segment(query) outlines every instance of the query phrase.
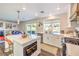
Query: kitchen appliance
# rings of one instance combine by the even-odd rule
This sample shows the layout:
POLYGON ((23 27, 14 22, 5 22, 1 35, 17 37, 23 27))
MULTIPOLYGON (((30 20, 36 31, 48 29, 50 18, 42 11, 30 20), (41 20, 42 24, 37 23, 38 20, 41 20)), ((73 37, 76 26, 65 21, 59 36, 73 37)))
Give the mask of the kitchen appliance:
POLYGON ((23 48, 25 49, 23 49, 24 51, 23 50, 24 55, 25 56, 31 56, 37 49, 37 41, 33 43, 23 48))
POLYGON ((77 38, 73 38, 65 37, 63 38, 64 40, 63 52, 63 56, 79 56, 79 50, 78 52, 79 48, 79 39, 77 38))

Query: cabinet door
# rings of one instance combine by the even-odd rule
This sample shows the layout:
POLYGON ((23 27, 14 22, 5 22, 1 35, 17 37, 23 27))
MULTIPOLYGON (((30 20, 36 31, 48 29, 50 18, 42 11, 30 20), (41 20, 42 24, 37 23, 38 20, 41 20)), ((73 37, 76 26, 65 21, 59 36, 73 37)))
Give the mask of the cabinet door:
POLYGON ((43 37, 43 42, 45 43, 49 43, 49 38, 47 34, 44 34, 43 37))
POLYGON ((46 43, 47 43, 48 40, 46 39, 48 39, 46 35, 44 33, 43 38, 43 42, 46 43))
POLYGON ((52 41, 53 37, 52 39, 49 34, 48 35, 44 35, 43 37, 43 41, 44 43, 52 45, 52 41))
POLYGON ((12 29, 15 30, 19 29, 17 28, 17 24, 15 23, 12 24, 12 29))
POLYGON ((6 22, 5 25, 5 29, 12 29, 12 23, 6 22))
POLYGON ((52 45, 56 46, 57 47, 61 47, 61 37, 59 36, 51 36, 53 37, 52 41, 52 45))
POLYGON ((3 28, 3 22, 0 22, 0 30, 3 30, 4 26, 3 28))

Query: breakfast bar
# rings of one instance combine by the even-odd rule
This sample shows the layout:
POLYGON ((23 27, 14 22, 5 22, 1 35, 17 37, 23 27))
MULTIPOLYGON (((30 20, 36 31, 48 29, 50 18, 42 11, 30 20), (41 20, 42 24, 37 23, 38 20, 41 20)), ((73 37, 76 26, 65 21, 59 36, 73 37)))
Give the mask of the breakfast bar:
POLYGON ((40 51, 41 53, 40 42, 40 36, 30 37, 31 36, 27 37, 24 37, 24 38, 18 35, 19 36, 15 35, 17 36, 9 36, 8 38, 12 39, 13 41, 13 55, 16 56, 35 56, 39 55, 40 51))
POLYGON ((29 56, 29 55, 36 56, 39 54, 41 50, 40 50, 40 37, 36 37, 36 38, 23 38, 23 39, 14 39, 14 54, 15 56, 29 56), (35 48, 34 45, 36 45, 35 48), (36 43, 36 44, 33 44, 36 43), (33 45, 33 46, 32 46, 33 45), (26 48, 25 47, 26 47, 26 48), (33 47, 33 48, 32 48, 33 47), (34 49, 35 49, 35 50, 34 49), (33 51, 34 50, 34 51, 33 51), (29 52, 30 51, 30 52, 29 52))

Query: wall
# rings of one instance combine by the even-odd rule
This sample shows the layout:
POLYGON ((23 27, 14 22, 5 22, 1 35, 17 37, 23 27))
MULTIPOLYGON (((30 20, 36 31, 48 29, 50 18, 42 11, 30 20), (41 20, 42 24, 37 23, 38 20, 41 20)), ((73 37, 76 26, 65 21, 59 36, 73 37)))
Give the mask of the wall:
POLYGON ((43 26, 40 26, 39 28, 38 24, 39 26, 39 22, 43 23, 43 19, 41 18, 37 18, 39 19, 35 19, 24 22, 21 22, 18 26, 20 31, 26 32, 27 31, 26 26, 26 24, 36 23, 37 25, 37 28, 36 26, 37 29, 38 34, 39 32, 43 32, 43 26))
POLYGON ((25 24, 24 22, 20 22, 20 24, 18 26, 19 31, 24 32, 25 32, 26 29, 25 24))

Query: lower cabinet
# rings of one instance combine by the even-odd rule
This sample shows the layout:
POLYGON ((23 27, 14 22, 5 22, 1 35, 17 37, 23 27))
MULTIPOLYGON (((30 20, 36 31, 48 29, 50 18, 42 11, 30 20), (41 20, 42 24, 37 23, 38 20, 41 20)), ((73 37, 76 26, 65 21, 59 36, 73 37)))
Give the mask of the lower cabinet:
POLYGON ((49 37, 44 36, 43 40, 43 44, 44 43, 54 46, 61 48, 62 48, 61 43, 61 37, 57 37, 51 36, 53 37, 47 36, 49 37))

